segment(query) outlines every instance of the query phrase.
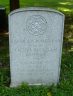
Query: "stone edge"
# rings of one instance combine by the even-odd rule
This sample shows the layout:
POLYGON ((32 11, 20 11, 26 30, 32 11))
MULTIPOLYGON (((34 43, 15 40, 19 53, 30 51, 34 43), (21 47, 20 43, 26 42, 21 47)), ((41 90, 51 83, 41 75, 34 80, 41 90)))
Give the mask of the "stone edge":
POLYGON ((15 13, 21 12, 25 11, 23 12, 28 11, 41 11, 52 12, 57 13, 64 16, 65 18, 65 15, 59 11, 54 9, 42 7, 24 7, 26 8, 22 8, 16 9, 10 12, 9 15, 11 15, 15 13))

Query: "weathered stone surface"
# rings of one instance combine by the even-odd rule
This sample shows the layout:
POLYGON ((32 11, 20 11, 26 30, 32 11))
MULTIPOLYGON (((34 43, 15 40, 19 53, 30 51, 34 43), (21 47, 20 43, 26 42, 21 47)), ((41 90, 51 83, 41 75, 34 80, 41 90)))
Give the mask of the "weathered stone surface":
POLYGON ((10 62, 11 80, 11 87, 15 87, 21 84, 21 82, 28 82, 30 86, 31 85, 42 85, 40 84, 46 85, 46 83, 50 84, 55 83, 56 86, 59 81, 60 69, 61 59, 62 47, 63 37, 64 25, 64 21, 65 15, 60 12, 56 10, 46 8, 36 7, 26 7, 28 8, 23 8, 12 11, 9 15, 9 38, 10 56, 10 62))

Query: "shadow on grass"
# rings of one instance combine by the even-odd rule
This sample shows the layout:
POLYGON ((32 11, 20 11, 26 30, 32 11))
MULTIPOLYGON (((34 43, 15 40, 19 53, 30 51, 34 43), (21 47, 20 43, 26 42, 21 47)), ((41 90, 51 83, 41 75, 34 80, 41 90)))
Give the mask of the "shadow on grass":
POLYGON ((56 9, 64 13, 68 13, 69 11, 69 13, 73 11, 73 1, 71 0, 54 0, 56 1, 52 0, 30 0, 32 1, 28 0, 29 1, 24 0, 20 0, 20 7, 24 7, 22 8, 26 7, 30 7, 28 6, 33 7, 46 7, 56 9))
POLYGON ((1 60, 0 64, 1 63, 5 66, 7 66, 9 63, 9 38, 8 34, 9 34, 7 31, 7 29, 0 29, 0 62, 1 60))
POLYGON ((73 15, 69 15, 71 14, 65 16, 65 23, 64 34, 64 38, 63 43, 64 41, 63 46, 64 50, 66 51, 73 52, 73 21, 72 23, 73 19, 73 15))

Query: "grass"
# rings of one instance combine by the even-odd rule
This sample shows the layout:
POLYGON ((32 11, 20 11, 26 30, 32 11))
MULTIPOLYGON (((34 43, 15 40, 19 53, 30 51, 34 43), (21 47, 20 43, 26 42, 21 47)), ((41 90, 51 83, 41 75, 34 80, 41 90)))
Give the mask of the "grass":
MULTIPOLYGON (((38 6, 43 7, 47 7, 59 10, 66 14, 67 13, 72 13, 73 15, 73 1, 71 0, 54 0, 56 1, 52 0, 19 0, 21 9, 22 7, 26 7, 33 6, 33 7, 37 6, 38 8, 38 6)), ((9 1, 11 0, 0 0, 0 7, 6 7, 7 12, 6 10, 7 14, 10 12, 9 8, 10 10, 9 1)))
MULTIPOLYGON (((9 53, 9 45, 8 41, 9 41, 8 29, 7 25, 4 29, 0 29, 0 96, 14 96, 12 95, 17 96, 68 96, 66 95, 71 96, 73 96, 73 0, 30 0, 32 1, 28 0, 20 0, 20 5, 21 9, 23 7, 34 6, 32 7, 36 6, 47 7, 51 8, 56 9, 64 13, 65 15, 65 26, 64 33, 63 48, 62 57, 61 68, 60 81, 58 85, 58 87, 53 86, 53 85, 50 87, 42 87, 44 86, 37 87, 33 86, 35 87, 30 87, 26 84, 21 84, 23 85, 18 88, 9 88, 10 80, 10 70, 9 53)), ((6 14, 8 15, 9 11, 10 13, 9 7, 10 9, 9 4, 9 0, 0 0, 0 7, 6 7, 6 14)))

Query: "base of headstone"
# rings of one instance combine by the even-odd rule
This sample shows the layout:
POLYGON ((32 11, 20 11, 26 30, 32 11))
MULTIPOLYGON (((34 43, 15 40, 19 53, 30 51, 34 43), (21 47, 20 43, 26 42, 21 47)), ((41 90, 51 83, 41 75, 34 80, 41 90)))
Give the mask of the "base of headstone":
MULTIPOLYGON (((30 86, 41 86, 42 85, 46 87, 49 86, 51 86, 53 83, 48 84, 44 83, 43 84, 39 83, 37 84, 27 84, 30 86)), ((15 88, 20 86, 21 85, 23 84, 10 84, 11 89, 12 88, 15 87, 15 88)), ((57 84, 53 84, 56 86, 57 86, 57 84)))

